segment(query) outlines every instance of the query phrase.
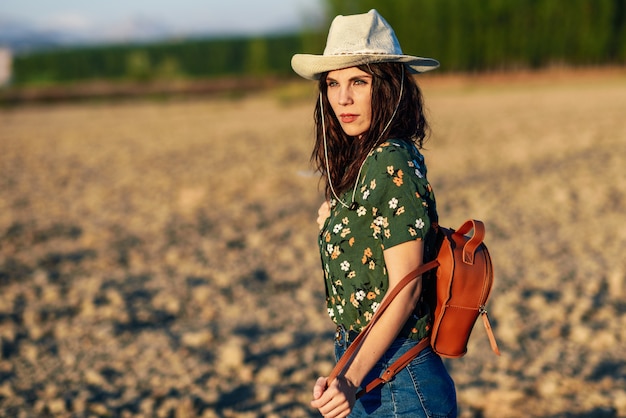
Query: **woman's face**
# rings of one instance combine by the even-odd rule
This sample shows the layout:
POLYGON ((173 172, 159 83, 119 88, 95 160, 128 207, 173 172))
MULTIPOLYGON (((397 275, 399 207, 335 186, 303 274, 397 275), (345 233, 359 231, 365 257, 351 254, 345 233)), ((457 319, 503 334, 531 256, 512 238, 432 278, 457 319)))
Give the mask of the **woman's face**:
POLYGON ((335 70, 328 73, 326 81, 327 85, 327 95, 333 111, 338 119, 343 130, 349 136, 360 137, 370 129, 372 117, 371 100, 372 76, 356 67, 352 67, 344 69, 335 70))

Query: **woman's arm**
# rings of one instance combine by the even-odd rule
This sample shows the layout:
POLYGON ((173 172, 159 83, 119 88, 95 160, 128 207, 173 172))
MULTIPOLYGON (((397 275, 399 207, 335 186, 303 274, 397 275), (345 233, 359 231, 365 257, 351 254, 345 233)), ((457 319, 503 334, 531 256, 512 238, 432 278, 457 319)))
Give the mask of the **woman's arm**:
MULTIPOLYGON (((382 316, 378 320, 371 331, 346 372, 345 377, 357 387, 363 383, 363 379, 395 339, 413 311, 421 293, 422 284, 420 277, 409 284, 398 294, 382 316)), ((389 283, 390 290, 408 274, 422 264, 423 250, 423 241, 415 240, 398 245, 384 251, 385 263, 387 267, 389 283)), ((387 299, 388 291, 383 300, 387 299)))
MULTIPOLYGON (((354 396, 358 387, 363 383, 363 379, 393 342, 413 311, 421 292, 421 278, 418 278, 405 287, 396 297, 373 327, 345 373, 334 381, 324 392, 326 378, 319 378, 314 389, 314 400, 311 405, 317 408, 326 417, 344 417, 349 413, 355 401, 354 396)), ((389 289, 393 288, 399 282, 409 273, 422 264, 423 252, 423 240, 414 240, 397 245, 384 251, 384 257, 389 279, 389 289)))

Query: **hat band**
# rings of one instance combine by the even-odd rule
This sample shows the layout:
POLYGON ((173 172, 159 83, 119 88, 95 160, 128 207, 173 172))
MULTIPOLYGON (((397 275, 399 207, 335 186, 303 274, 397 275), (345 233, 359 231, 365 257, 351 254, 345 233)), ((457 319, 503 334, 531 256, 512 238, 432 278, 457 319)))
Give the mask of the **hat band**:
POLYGON ((358 52, 346 52, 327 54, 322 55, 326 57, 331 56, 346 56, 357 55, 361 56, 366 55, 377 55, 394 56, 398 56, 403 55, 402 53, 396 54, 391 54, 387 52, 364 51, 363 52, 356 51, 358 52))

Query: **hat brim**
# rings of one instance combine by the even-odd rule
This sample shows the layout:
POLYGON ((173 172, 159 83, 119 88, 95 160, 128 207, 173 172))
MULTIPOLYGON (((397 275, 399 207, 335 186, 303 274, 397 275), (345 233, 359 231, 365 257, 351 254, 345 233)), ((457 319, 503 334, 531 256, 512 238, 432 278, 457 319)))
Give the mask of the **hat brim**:
POLYGON ((329 55, 297 54, 292 57, 291 64, 294 71, 303 78, 311 80, 318 80, 322 73, 335 70, 371 63, 394 62, 402 63, 406 64, 412 73, 422 73, 439 68, 439 62, 435 59, 403 55, 377 54, 361 54, 329 55))

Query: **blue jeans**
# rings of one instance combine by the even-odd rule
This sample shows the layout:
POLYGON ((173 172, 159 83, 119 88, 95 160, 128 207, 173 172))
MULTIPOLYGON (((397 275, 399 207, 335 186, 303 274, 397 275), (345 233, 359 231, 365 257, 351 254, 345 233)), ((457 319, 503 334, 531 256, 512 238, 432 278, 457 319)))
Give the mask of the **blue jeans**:
MULTIPOLYGON (((456 393, 454 383, 441 359, 431 348, 427 347, 405 368, 398 373, 392 380, 385 384, 364 395, 356 402, 350 417, 374 416, 379 417, 410 417, 414 418, 425 417, 457 417, 456 393)), ((364 386, 381 373, 400 356, 418 343, 412 339, 397 338, 363 381, 364 386)), ((335 355, 338 360, 345 351, 348 345, 348 335, 335 337, 335 355)))

